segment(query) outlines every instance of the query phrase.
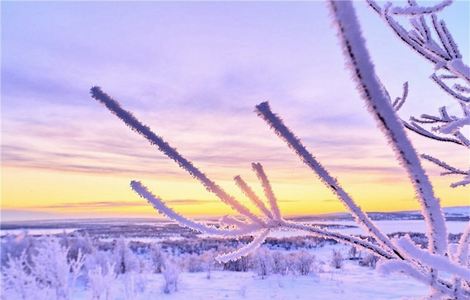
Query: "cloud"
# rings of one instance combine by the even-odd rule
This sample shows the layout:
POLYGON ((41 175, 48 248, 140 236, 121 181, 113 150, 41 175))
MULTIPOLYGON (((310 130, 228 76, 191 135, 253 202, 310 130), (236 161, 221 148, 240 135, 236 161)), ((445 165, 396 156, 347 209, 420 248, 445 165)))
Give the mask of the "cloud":
MULTIPOLYGON (((70 210, 88 208, 92 209, 103 208, 118 208, 141 207, 149 207, 150 205, 145 201, 89 201, 87 202, 60 203, 49 205, 29 207, 29 209, 46 209, 55 210, 72 209, 70 210)), ((215 200, 186 199, 174 199, 170 200, 165 200, 166 204, 179 206, 190 205, 204 204, 209 203, 215 203, 215 200)))

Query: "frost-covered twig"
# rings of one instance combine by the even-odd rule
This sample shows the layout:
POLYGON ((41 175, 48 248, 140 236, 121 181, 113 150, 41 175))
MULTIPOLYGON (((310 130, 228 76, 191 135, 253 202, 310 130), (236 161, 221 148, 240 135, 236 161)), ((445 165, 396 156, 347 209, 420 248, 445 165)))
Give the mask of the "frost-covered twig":
POLYGON ((160 137, 153 132, 149 127, 143 124, 138 120, 129 112, 123 109, 118 102, 105 93, 98 87, 93 87, 91 90, 92 97, 102 103, 113 113, 118 117, 133 130, 134 130, 143 136, 152 144, 158 147, 161 152, 174 161, 196 179, 200 181, 208 191, 213 193, 223 202, 227 204, 234 209, 254 222, 260 224, 264 224, 264 222, 247 208, 226 192, 197 168, 188 160, 181 155, 176 149, 172 147, 160 137))
POLYGON ((468 175, 469 173, 456 168, 451 166, 444 162, 438 159, 426 154, 422 154, 421 157, 437 165, 446 170, 447 171, 441 174, 444 175, 457 174, 464 175, 468 175))
POLYGON ((470 280, 470 273, 468 268, 459 265, 453 262, 449 258, 440 255, 436 255, 422 249, 419 249, 411 240, 409 236, 408 236, 397 239, 396 243, 405 253, 422 264, 429 266, 431 268, 453 274, 465 280, 470 280))
POLYGON ((264 242, 270 231, 269 229, 264 229, 261 234, 254 238, 254 240, 248 244, 240 248, 235 251, 219 255, 215 258, 220 262, 225 263, 230 261, 234 261, 253 252, 264 242))
MULTIPOLYGON (((399 272, 407 275, 425 284, 430 286, 442 294, 450 296, 455 296, 454 286, 445 281, 440 279, 433 281, 432 274, 423 272, 419 270, 409 262, 405 261, 393 260, 380 260, 377 266, 378 270, 384 274, 389 274, 399 272)), ((466 297, 470 296, 470 292, 465 290, 466 291, 462 291, 465 296, 466 297)))
POLYGON ((253 232, 260 229, 262 227, 253 224, 244 226, 238 229, 220 229, 212 227, 193 221, 182 216, 166 206, 164 202, 154 195, 143 185, 137 181, 132 181, 131 184, 132 189, 140 196, 148 201, 156 210, 162 214, 184 226, 200 232, 216 235, 236 236, 245 235, 253 232))
POLYGON ((266 197, 269 201, 271 209, 271 211, 275 220, 280 220, 281 216, 279 208, 277 204, 277 200, 274 194, 270 183, 267 177, 261 164, 259 163, 252 163, 252 167, 261 183, 266 197))
MULTIPOLYGON (((454 261, 458 264, 464 266, 468 266, 469 247, 470 241, 470 222, 469 222, 466 227, 459 241, 456 253, 455 252, 454 261)), ((454 286, 455 294, 458 298, 461 294, 461 289, 462 281, 458 276, 454 276, 454 286)))
POLYGON ((452 36, 443 20, 438 20, 436 13, 448 6, 453 1, 444 1, 432 7, 419 6, 414 0, 409 0, 409 7, 404 8, 400 7, 393 7, 391 3, 387 3, 383 8, 373 0, 366 0, 372 9, 380 15, 399 38, 421 55, 437 66, 446 70, 458 78, 462 78, 468 83, 470 83, 470 69, 462 62, 460 52, 452 36), (397 14, 405 14, 409 16, 410 23, 413 25, 414 29, 408 30, 392 17, 397 14), (430 33, 430 29, 423 14, 430 14, 433 27, 439 39, 438 41, 434 40, 430 33), (415 37, 420 37, 417 41, 415 37), (419 39, 424 41, 420 43, 419 39))
POLYGON ((315 172, 326 186, 330 188, 337 196, 351 213, 355 219, 357 223, 361 225, 363 229, 370 233, 381 245, 399 255, 394 248, 389 238, 380 231, 370 219, 355 202, 352 198, 341 186, 335 178, 331 176, 327 170, 321 165, 305 147, 300 140, 300 139, 295 136, 279 117, 272 112, 267 101, 256 106, 256 111, 260 117, 262 117, 281 139, 283 139, 294 152, 299 156, 301 160, 315 172))
POLYGON ((250 187, 240 176, 237 176, 233 178, 237 185, 242 191, 258 208, 268 219, 272 219, 273 217, 272 213, 267 208, 264 203, 255 193, 250 187))

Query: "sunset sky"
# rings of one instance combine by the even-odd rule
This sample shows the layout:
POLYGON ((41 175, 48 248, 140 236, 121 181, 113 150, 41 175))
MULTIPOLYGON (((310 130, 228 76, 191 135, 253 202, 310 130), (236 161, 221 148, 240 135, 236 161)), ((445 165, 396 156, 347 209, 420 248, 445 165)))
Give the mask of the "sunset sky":
MULTIPOLYGON (((130 190, 129 181, 135 179, 140 180, 178 211, 190 215, 222 215, 232 212, 181 169, 90 97, 89 88, 96 84, 117 100, 217 182, 244 202, 232 179, 236 174, 244 177, 261 196, 262 192, 250 166, 250 162, 261 162, 270 178, 284 215, 300 215, 344 211, 343 206, 319 180, 253 112, 254 105, 268 100, 272 108, 305 143, 309 149, 367 211, 417 210, 418 205, 404 169, 399 166, 350 79, 324 2, 114 2, 22 2, 2 2, 1 93, 2 151, 1 204, 3 220, 24 219, 104 217, 145 217, 158 216, 148 204, 130 190)), ((406 119, 411 115, 434 114, 440 106, 448 105, 451 109, 457 105, 429 79, 434 67, 399 41, 372 10, 362 3, 355 3, 368 45, 382 80, 393 97, 401 95, 402 82, 410 81, 410 94, 401 114, 406 119)), ((442 14, 459 44, 465 60, 470 52, 470 1, 457 1, 442 14)), ((453 189, 448 186, 458 178, 440 177, 438 168, 423 162, 444 206, 470 205, 468 188, 453 189)), ((455 146, 433 142, 409 133, 419 152, 437 156, 456 166, 468 168, 468 154, 455 146)))

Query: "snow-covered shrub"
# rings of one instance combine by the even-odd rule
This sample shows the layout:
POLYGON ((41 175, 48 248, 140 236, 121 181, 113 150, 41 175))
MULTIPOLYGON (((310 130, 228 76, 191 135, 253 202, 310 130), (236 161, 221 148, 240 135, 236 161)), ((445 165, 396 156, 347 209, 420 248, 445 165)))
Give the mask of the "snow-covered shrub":
POLYGON ((76 260, 79 254, 83 254, 87 255, 93 252, 95 247, 94 248, 93 242, 88 234, 89 233, 81 234, 67 234, 64 232, 60 238, 59 237, 61 245, 69 249, 68 255, 68 259, 76 260))
POLYGON ((355 247, 353 246, 349 249, 348 254, 348 259, 351 260, 357 260, 361 258, 361 252, 355 247))
POLYGON ((272 272, 275 274, 286 275, 289 268, 286 256, 280 251, 271 251, 272 261, 272 272))
POLYGON ((124 237, 120 237, 116 242, 113 252, 114 262, 117 275, 118 274, 123 274, 127 272, 136 271, 140 271, 140 264, 139 260, 129 247, 128 243, 124 237))
POLYGON ((367 254, 359 260, 359 265, 369 267, 375 269, 376 267, 376 265, 379 259, 380 258, 370 253, 368 254, 367 254))
POLYGON ((206 263, 201 255, 195 254, 189 254, 186 258, 186 264, 188 272, 193 273, 198 272, 202 272, 206 270, 206 263))
POLYGON ((252 264, 252 256, 244 256, 234 260, 233 260, 223 263, 223 269, 228 271, 245 272, 246 272, 251 268, 252 264))
POLYGON ((129 271, 127 272, 119 275, 119 279, 123 282, 124 286, 124 295, 126 300, 134 300, 136 296, 143 293, 145 289, 145 283, 144 276, 140 273, 133 271, 129 271))
POLYGON ((150 245, 150 250, 149 252, 152 264, 153 272, 157 273, 161 273, 165 262, 165 255, 159 243, 154 243, 150 245))
POLYGON ((255 253, 252 258, 253 267, 257 273, 261 278, 265 278, 267 276, 272 273, 273 260, 271 255, 270 250, 267 249, 263 247, 260 247, 255 253))
POLYGON ((165 265, 162 272, 163 277, 165 282, 163 287, 163 291, 166 295, 167 294, 174 292, 178 290, 178 282, 180 271, 181 270, 179 265, 174 261, 170 260, 166 260, 165 265))
POLYGON ((34 255, 35 250, 34 247, 34 238, 29 235, 27 231, 24 231, 16 235, 12 234, 7 235, 1 239, 1 249, 0 253, 1 259, 1 266, 4 266, 11 257, 15 258, 19 258, 20 256, 25 255, 28 262, 31 262, 31 256, 34 255))
POLYGON ((31 269, 26 256, 26 250, 17 257, 9 255, 9 256, 6 262, 2 267, 1 277, 2 299, 21 299, 26 300, 35 291, 39 290, 38 284, 35 277, 31 273, 31 269))
POLYGON ((95 267, 88 270, 87 274, 88 280, 88 286, 91 291, 93 300, 108 300, 112 299, 111 290, 116 279, 118 275, 113 271, 115 270, 114 265, 108 262, 105 268, 100 265, 95 265, 95 267))
POLYGON ((291 267, 293 271, 297 274, 305 276, 306 275, 310 274, 314 269, 315 260, 315 256, 304 250, 302 250, 295 253, 294 253, 291 267))
POLYGON ((206 271, 206 278, 208 279, 212 278, 211 277, 212 270, 216 268, 217 264, 216 260, 215 259, 216 255, 213 250, 209 250, 200 255, 203 262, 204 268, 205 273, 206 271))
POLYGON ((102 251, 94 249, 93 252, 86 256, 85 262, 84 264, 84 268, 88 271, 96 269, 98 266, 103 271, 101 272, 107 273, 109 265, 113 265, 113 268, 116 268, 113 262, 113 255, 111 251, 102 251))
POLYGON ((37 254, 32 257, 31 269, 31 273, 42 286, 50 287, 55 291, 57 299, 70 299, 71 291, 74 287, 77 279, 81 273, 82 267, 85 261, 85 257, 79 250, 76 259, 69 259, 68 257, 69 249, 60 245, 60 242, 57 238, 47 237, 41 240, 37 250, 37 254))
POLYGON ((331 253, 330 264, 333 268, 340 269, 342 268, 344 261, 344 259, 342 253, 338 250, 333 249, 331 253))

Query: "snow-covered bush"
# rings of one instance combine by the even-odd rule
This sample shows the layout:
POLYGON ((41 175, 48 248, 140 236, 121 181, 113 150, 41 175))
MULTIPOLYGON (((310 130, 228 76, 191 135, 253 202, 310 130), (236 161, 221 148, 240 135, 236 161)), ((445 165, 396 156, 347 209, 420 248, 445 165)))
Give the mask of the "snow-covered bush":
POLYGON ((140 264, 139 260, 129 247, 128 243, 124 237, 120 237, 116 242, 113 252, 114 262, 117 275, 118 274, 122 274, 133 271, 140 271, 140 264))
POLYGON ((32 257, 32 269, 31 273, 35 276, 37 281, 41 284, 55 290, 57 299, 70 299, 71 291, 74 287, 77 279, 80 275, 86 257, 79 251, 75 259, 69 259, 69 248, 63 247, 58 239, 49 237, 47 237, 42 240, 40 245, 37 250, 37 254, 32 257))
POLYGON ((296 274, 304 276, 308 275, 312 272, 314 271, 315 260, 315 256, 307 251, 303 250, 296 252, 292 254, 290 262, 290 267, 294 274, 296 274))
POLYGON ((271 251, 272 261, 272 272, 275 274, 286 275, 288 271, 289 267, 287 258, 286 257, 281 251, 271 251))
POLYGON ((91 291, 93 300, 108 300, 112 299, 111 289, 116 279, 117 275, 114 271, 115 270, 115 266, 108 262, 105 269, 101 265, 97 265, 93 268, 88 270, 87 276, 88 278, 88 286, 91 291))
POLYGON ((340 269, 342 268, 344 263, 344 259, 342 253, 338 250, 333 249, 331 253, 330 264, 333 268, 340 269))
POLYGON ((152 263, 153 271, 153 272, 157 273, 161 273, 165 262, 165 255, 160 245, 156 243, 152 243, 150 247, 150 255, 152 263))
POLYGON ((349 250, 348 252, 348 256, 349 260, 356 260, 361 258, 361 254, 356 247, 352 246, 349 250))
POLYGON ((167 260, 163 269, 162 273, 164 280, 163 293, 168 294, 174 292, 178 290, 178 285, 179 275, 181 270, 179 265, 175 261, 169 260, 167 260))
POLYGON ((370 253, 368 254, 367 254, 359 260, 359 265, 369 267, 375 269, 378 261, 379 259, 380 258, 370 253))
POLYGON ((239 272, 246 272, 251 268, 252 264, 252 257, 251 255, 249 256, 244 256, 239 258, 235 260, 233 260, 223 263, 223 270, 239 272))
POLYGON ((10 257, 20 257, 21 255, 25 255, 28 262, 31 262, 31 256, 35 254, 34 243, 34 239, 29 235, 27 231, 24 231, 16 235, 11 234, 7 235, 1 239, 1 249, 0 253, 1 259, 1 266, 4 266, 10 257))
POLYGON ((2 267, 1 281, 2 291, 2 299, 28 299, 31 293, 39 289, 36 279, 31 273, 30 265, 27 260, 26 251, 23 251, 20 256, 16 257, 10 255, 6 262, 2 267))
POLYGON ((258 275, 262 278, 264 278, 272 273, 273 263, 273 259, 269 250, 263 247, 260 247, 253 255, 252 261, 253 265, 253 266, 258 275))
POLYGON ((79 251, 75 259, 68 259, 69 249, 62 246, 57 238, 45 237, 35 243, 35 253, 28 259, 26 250, 18 257, 10 256, 4 267, 2 267, 2 287, 4 283, 4 293, 13 299, 26 299, 33 295, 37 299, 45 299, 55 295, 55 299, 62 300, 70 299, 73 289, 78 278, 81 274, 83 265, 86 257, 79 251))

